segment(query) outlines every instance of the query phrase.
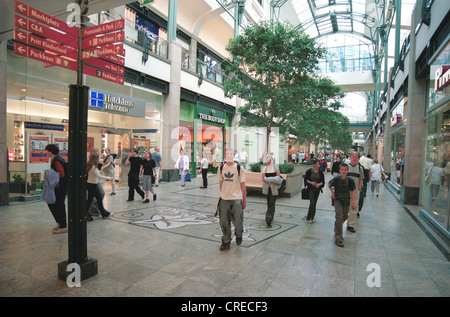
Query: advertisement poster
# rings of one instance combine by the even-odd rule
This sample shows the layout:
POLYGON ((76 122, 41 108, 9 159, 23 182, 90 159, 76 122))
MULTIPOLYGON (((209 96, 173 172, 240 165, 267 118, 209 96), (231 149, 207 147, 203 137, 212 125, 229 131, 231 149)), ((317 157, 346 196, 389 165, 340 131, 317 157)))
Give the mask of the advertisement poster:
POLYGON ((56 137, 56 135, 53 139, 53 143, 57 145, 59 149, 59 156, 63 158, 67 163, 68 161, 68 149, 69 151, 68 142, 68 137, 56 137))
POLYGON ((49 143, 49 136, 45 136, 33 135, 34 136, 29 136, 29 162, 30 164, 41 163, 48 163, 49 159, 46 150, 45 152, 45 148, 49 143))

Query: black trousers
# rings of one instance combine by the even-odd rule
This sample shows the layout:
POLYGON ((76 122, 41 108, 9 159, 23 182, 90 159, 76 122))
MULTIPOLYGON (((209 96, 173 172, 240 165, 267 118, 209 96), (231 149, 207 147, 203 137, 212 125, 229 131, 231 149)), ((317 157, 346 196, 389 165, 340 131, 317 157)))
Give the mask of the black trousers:
POLYGON ((144 191, 139 187, 139 174, 128 174, 128 185, 129 189, 128 196, 128 200, 134 200, 134 191, 136 190, 138 194, 142 197, 142 200, 145 196, 145 195, 144 191))
POLYGON ((272 193, 271 189, 270 187, 267 196, 267 210, 265 218, 265 220, 267 223, 271 223, 273 221, 275 212, 275 207, 276 199, 279 197, 272 195, 272 193))
POLYGON ((67 194, 67 185, 63 184, 61 184, 54 188, 55 192, 56 200, 54 204, 48 204, 48 206, 55 220, 60 226, 60 228, 66 228, 67 226, 66 215, 65 198, 67 194))
POLYGON ((103 202, 103 197, 102 193, 99 188, 98 184, 95 184, 87 183, 88 198, 87 199, 87 210, 89 210, 95 196, 99 210, 103 217, 107 213, 103 205, 102 200, 103 202))
POLYGON ((311 189, 307 192, 309 192, 309 197, 310 203, 306 220, 310 220, 314 219, 316 212, 316 206, 320 192, 320 190, 318 189, 311 189))
POLYGON ((202 167, 202 173, 203 183, 203 187, 206 188, 207 188, 208 183, 207 180, 207 175, 208 169, 203 169, 202 167))

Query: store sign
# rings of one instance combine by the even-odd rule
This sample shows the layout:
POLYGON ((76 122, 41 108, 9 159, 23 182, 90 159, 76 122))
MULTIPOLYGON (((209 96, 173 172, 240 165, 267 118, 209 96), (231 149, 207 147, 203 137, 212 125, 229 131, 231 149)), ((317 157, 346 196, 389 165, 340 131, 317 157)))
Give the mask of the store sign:
POLYGON ((450 84, 450 65, 441 65, 436 69, 435 76, 435 91, 442 91, 443 89, 444 88, 450 84))
POLYGON ((215 123, 225 124, 225 122, 226 120, 222 118, 216 117, 215 116, 202 113, 199 113, 198 115, 198 119, 199 119, 215 123))
POLYGON ((391 127, 395 126, 397 124, 402 121, 402 115, 400 114, 393 114, 391 117, 391 127))
POLYGON ((104 111, 131 116, 140 117, 145 117, 145 101, 138 99, 123 96, 112 93, 95 90, 91 89, 89 95, 89 109, 92 110, 104 111))

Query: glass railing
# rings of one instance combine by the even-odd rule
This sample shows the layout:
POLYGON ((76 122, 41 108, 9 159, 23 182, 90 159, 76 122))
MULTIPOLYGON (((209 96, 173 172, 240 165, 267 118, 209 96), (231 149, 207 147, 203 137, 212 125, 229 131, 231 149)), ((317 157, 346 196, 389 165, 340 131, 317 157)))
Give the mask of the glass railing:
POLYGON ((181 56, 181 65, 182 69, 190 71, 195 73, 202 78, 211 81, 220 85, 224 85, 224 83, 230 78, 225 73, 225 72, 219 65, 212 62, 205 62, 199 59, 190 56, 187 52, 183 52, 181 56))

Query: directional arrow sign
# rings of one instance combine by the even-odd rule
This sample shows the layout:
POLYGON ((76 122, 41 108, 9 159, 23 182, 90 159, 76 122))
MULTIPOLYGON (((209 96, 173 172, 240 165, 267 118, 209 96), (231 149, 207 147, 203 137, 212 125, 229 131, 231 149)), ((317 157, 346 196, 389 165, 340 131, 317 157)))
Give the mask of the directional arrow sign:
POLYGON ((33 48, 23 44, 15 42, 14 45, 14 52, 19 55, 34 59, 40 61, 50 63, 58 66, 76 71, 77 69, 77 63, 73 61, 67 60, 52 54, 45 53, 45 52, 38 49, 33 48))
POLYGON ((77 60, 77 50, 71 47, 64 45, 60 45, 52 41, 41 38, 28 33, 19 29, 14 29, 14 40, 46 50, 56 54, 57 54, 77 60))
POLYGON ((103 59, 108 60, 112 62, 121 66, 124 66, 125 64, 125 59, 122 57, 118 55, 110 55, 108 56, 104 56, 103 59))
POLYGON ((82 34, 83 38, 111 32, 124 29, 125 25, 125 20, 123 19, 119 19, 121 20, 118 20, 102 24, 82 29, 82 34))
POLYGON ((112 63, 110 63, 101 59, 96 58, 94 59, 90 59, 85 61, 86 64, 97 67, 122 76, 124 75, 124 67, 122 67, 112 63))
POLYGON ((124 81, 124 77, 114 74, 110 73, 110 72, 98 69, 95 68, 88 65, 84 65, 83 68, 83 73, 84 73, 88 75, 96 77, 123 85, 124 81))
POLYGON ((123 41, 125 36, 124 31, 119 31, 121 32, 117 32, 104 35, 100 36, 96 36, 84 39, 83 38, 82 44, 82 48, 85 49, 91 47, 119 42, 123 41))
POLYGON ((109 44, 99 48, 93 48, 86 50, 82 52, 82 60, 90 59, 91 58, 97 58, 105 56, 117 54, 121 55, 125 55, 125 51, 123 47, 123 44, 109 44))
POLYGON ((15 1, 15 11, 26 16, 43 23, 49 26, 62 31, 75 37, 78 37, 78 28, 73 27, 62 21, 31 7, 16 0, 15 1))
POLYGON ((43 26, 36 22, 34 22, 23 17, 15 15, 15 26, 29 31, 47 38, 49 38, 60 43, 63 43, 74 48, 78 47, 77 43, 77 39, 71 36, 67 36, 67 34, 60 33, 47 27, 43 26))

